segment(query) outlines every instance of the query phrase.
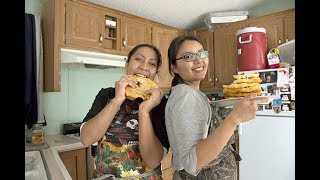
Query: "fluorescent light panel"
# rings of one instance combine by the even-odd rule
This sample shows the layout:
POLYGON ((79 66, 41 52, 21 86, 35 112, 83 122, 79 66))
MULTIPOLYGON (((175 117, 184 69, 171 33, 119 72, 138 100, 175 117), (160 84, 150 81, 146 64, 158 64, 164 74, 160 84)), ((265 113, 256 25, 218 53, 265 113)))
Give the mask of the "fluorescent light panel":
POLYGON ((210 19, 212 24, 213 23, 224 23, 233 22, 240 21, 248 18, 246 17, 248 16, 221 16, 219 17, 211 17, 210 19))

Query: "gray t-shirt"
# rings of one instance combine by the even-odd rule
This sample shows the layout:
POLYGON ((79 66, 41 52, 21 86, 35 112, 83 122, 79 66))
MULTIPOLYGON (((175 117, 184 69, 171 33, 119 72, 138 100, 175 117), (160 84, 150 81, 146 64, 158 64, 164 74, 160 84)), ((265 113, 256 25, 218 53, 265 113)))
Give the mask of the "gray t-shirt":
POLYGON ((165 121, 170 145, 172 149, 173 153, 172 165, 175 170, 180 170, 184 169, 189 173, 196 176, 200 172, 196 172, 196 150, 195 148, 197 143, 206 138, 208 134, 208 130, 212 114, 212 112, 209 101, 205 94, 200 91, 195 90, 194 88, 188 85, 184 84, 180 84, 173 87, 165 108, 165 121))

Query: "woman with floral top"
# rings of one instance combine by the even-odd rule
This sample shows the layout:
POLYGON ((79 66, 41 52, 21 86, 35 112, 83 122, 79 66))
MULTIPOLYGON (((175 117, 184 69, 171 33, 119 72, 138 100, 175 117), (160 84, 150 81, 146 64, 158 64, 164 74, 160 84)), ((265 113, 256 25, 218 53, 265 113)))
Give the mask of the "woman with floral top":
POLYGON ((163 91, 159 88, 151 89, 145 93, 151 95, 149 99, 141 102, 141 99, 131 100, 127 99, 125 95, 125 86, 137 87, 137 82, 129 77, 136 75, 142 75, 153 80, 158 72, 162 61, 160 51, 155 47, 148 44, 140 44, 132 49, 128 55, 128 59, 125 65, 126 75, 122 76, 119 80, 115 82, 115 87, 102 88, 96 96, 91 108, 84 119, 80 131, 81 142, 87 147, 98 141, 97 156, 95 160, 95 169, 93 175, 94 179, 140 179, 151 180, 162 179, 160 162, 167 153, 169 146, 165 125, 164 116, 164 110, 167 99, 163 95, 163 91))

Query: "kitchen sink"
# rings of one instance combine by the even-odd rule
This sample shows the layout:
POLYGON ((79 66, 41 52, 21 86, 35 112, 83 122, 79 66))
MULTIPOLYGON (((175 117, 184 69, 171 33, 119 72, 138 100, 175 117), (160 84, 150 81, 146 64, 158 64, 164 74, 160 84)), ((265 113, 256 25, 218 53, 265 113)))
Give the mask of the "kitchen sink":
POLYGON ((44 164, 40 151, 26 151, 25 154, 26 158, 32 157, 34 161, 33 160, 33 164, 30 170, 26 168, 25 171, 25 180, 48 180, 46 170, 44 164))

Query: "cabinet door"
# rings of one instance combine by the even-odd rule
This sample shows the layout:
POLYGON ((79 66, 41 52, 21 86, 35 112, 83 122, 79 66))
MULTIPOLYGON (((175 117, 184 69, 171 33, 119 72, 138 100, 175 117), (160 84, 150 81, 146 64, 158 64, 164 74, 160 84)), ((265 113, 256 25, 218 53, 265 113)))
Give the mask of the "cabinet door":
POLYGON ((212 90, 213 86, 214 86, 213 82, 214 70, 214 61, 213 50, 214 52, 213 43, 213 32, 211 32, 206 28, 204 29, 198 30, 196 31, 196 35, 199 39, 202 44, 203 44, 204 48, 204 49, 209 51, 209 61, 207 73, 205 79, 202 80, 200 85, 200 89, 203 90, 212 90))
POLYGON ((174 171, 172 167, 172 162, 171 164, 172 158, 172 151, 170 147, 169 150, 167 154, 163 160, 161 162, 161 167, 163 180, 171 180, 173 179, 173 175, 174 171))
POLYGON ((48 0, 43 4, 42 9, 42 22, 41 20, 42 25, 43 45, 43 69, 44 67, 43 74, 43 84, 44 82, 43 91, 46 92, 57 92, 61 91, 61 72, 60 49, 57 47, 64 42, 65 28, 65 17, 64 12, 65 6, 64 1, 58 1, 48 0))
POLYGON ((245 28, 245 23, 241 21, 241 22, 233 23, 223 27, 217 28, 214 32, 214 84, 216 89, 222 89, 224 85, 232 83, 234 79, 232 75, 237 74, 237 43, 236 32, 241 29, 245 28))
POLYGON ((67 3, 66 6, 66 45, 74 45, 88 47, 97 47, 102 48, 102 42, 104 38, 105 34, 103 33, 104 27, 104 13, 96 9, 89 7, 82 6, 78 4, 74 3, 71 4, 67 3))
POLYGON ((267 41, 267 52, 272 48, 274 48, 283 43, 284 42, 283 35, 284 37, 283 26, 283 20, 282 18, 274 17, 272 18, 270 18, 262 19, 256 22, 252 22, 248 24, 248 26, 255 27, 263 27, 266 29, 267 41))
POLYGON ((159 76, 157 76, 155 80, 159 85, 160 88, 164 91, 169 91, 173 77, 169 72, 168 67, 168 54, 167 52, 170 44, 173 39, 179 35, 179 31, 174 29, 170 29, 163 27, 157 26, 153 26, 152 31, 152 44, 159 48, 162 58, 162 64, 160 69, 159 76))
POLYGON ((73 180, 85 180, 87 179, 87 175, 86 156, 86 149, 84 148, 80 149, 72 150, 70 151, 60 152, 59 155, 61 159, 69 173, 73 180))
POLYGON ((121 51, 126 53, 127 54, 133 48, 137 45, 140 44, 145 43, 150 44, 151 42, 151 25, 145 22, 133 18, 127 17, 122 16, 121 19, 121 51))
POLYGON ((289 13, 284 16, 284 38, 285 42, 287 42, 291 40, 295 39, 295 11, 293 11, 289 13))

